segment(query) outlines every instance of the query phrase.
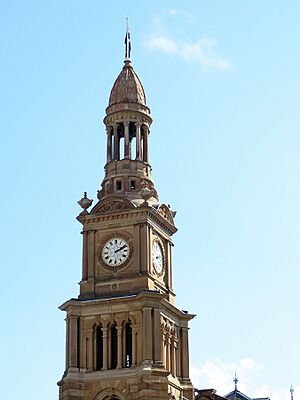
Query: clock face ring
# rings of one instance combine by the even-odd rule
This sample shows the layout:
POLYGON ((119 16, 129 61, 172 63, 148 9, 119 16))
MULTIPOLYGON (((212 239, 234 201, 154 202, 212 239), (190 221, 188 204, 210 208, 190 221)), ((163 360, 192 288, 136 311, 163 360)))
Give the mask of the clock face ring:
POLYGON ((101 254, 101 259, 107 266, 112 267, 118 267, 122 265, 128 261, 131 252, 130 250, 130 246, 127 240, 123 237, 115 236, 106 241, 102 247, 101 254))
POLYGON ((157 275, 161 275, 163 273, 164 265, 164 257, 163 248, 159 240, 155 239, 152 244, 152 263, 155 271, 157 275))

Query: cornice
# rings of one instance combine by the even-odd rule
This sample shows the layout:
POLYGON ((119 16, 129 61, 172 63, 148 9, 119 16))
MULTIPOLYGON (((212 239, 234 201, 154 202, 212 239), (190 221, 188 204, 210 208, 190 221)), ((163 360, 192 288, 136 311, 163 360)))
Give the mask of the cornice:
POLYGON ((135 310, 142 309, 145 307, 156 308, 161 308, 166 312, 168 312, 182 321, 186 321, 186 323, 195 317, 197 315, 180 310, 174 305, 171 304, 166 298, 166 294, 162 294, 156 291, 152 291, 143 291, 136 293, 111 297, 88 299, 78 299, 73 298, 63 303, 59 308, 60 310, 65 311, 70 315, 81 315, 81 309, 87 310, 89 308, 93 309, 95 307, 107 307, 110 312, 114 312, 112 308, 113 306, 117 306, 121 303, 124 308, 126 308, 126 304, 134 302, 139 304, 139 306, 134 308, 135 310))
POLYGON ((177 228, 163 217, 162 215, 158 213, 151 207, 145 207, 141 206, 133 209, 129 209, 118 211, 110 213, 96 214, 87 214, 81 215, 77 218, 83 225, 83 231, 95 230, 99 229, 99 224, 103 223, 116 222, 130 220, 137 219, 136 223, 144 223, 146 222, 154 224, 164 231, 169 235, 173 235, 177 230, 177 228))

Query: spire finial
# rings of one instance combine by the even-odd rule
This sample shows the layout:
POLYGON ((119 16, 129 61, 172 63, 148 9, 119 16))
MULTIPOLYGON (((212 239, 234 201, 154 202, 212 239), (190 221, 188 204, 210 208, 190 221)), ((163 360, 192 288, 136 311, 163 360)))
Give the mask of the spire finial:
POLYGON ((238 378, 236 373, 236 371, 233 379, 234 384, 235 382, 235 391, 237 391, 237 388, 238 378))
POLYGON ((293 400, 293 398, 294 390, 292 384, 290 388, 291 400, 293 400))
POLYGON ((124 40, 125 46, 125 61, 130 61, 131 47, 131 40, 129 26, 129 20, 127 16, 126 21, 126 29, 125 42, 124 40))

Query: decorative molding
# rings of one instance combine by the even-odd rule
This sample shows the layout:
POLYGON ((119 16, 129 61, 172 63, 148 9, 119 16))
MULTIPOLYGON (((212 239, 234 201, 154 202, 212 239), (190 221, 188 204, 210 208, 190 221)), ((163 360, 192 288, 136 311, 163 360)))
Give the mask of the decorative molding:
POLYGON ((98 203, 91 212, 92 213, 81 216, 77 219, 84 225, 83 231, 98 230, 100 223, 112 222, 117 221, 139 219, 135 223, 139 224, 142 223, 151 222, 155 224, 164 232, 171 237, 176 231, 177 233, 177 228, 171 223, 167 220, 159 213, 154 208, 149 206, 136 208, 128 200, 131 209, 127 209, 116 211, 106 211, 106 213, 98 213, 97 211, 98 207, 106 202, 113 200, 111 198, 98 203), (141 222, 140 218, 145 218, 145 221, 141 222))
POLYGON ((134 206, 131 202, 126 199, 118 198, 110 198, 99 202, 91 211, 90 214, 104 214, 121 211, 132 209, 134 208, 134 206))
POLYGON ((174 212, 172 212, 168 206, 164 204, 162 204, 158 207, 157 211, 160 215, 172 224, 174 225, 174 221, 173 216, 174 218, 174 212))

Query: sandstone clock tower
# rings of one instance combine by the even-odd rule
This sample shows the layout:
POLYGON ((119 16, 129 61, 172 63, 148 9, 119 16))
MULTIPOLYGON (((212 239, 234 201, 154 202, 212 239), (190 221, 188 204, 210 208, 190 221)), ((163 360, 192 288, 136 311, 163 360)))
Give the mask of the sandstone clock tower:
POLYGON ((177 230, 174 224, 174 213, 167 204, 160 203, 151 175, 148 141, 151 118, 143 87, 130 61, 129 34, 127 29, 126 51, 124 65, 112 88, 104 120, 107 138, 107 156, 104 178, 97 196, 98 203, 89 211, 92 201, 88 199, 86 193, 79 203, 83 209, 77 218, 83 227, 82 274, 79 298, 67 300, 59 309, 67 312, 66 325, 66 368, 59 385, 59 400, 80 400, 187 399, 191 400, 195 397, 189 375, 188 323, 194 316, 176 308, 174 301, 175 296, 172 285, 172 236, 177 230))

